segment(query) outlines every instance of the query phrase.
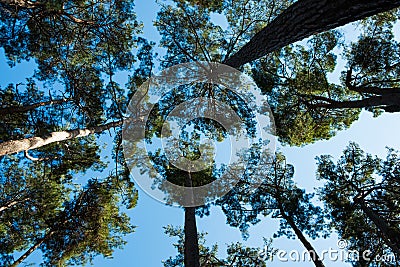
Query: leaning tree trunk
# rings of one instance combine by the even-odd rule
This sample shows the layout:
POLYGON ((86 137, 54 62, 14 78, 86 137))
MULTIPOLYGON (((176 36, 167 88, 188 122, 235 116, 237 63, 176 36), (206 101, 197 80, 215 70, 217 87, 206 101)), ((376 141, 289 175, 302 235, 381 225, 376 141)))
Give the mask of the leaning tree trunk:
POLYGON ((11 208, 22 202, 30 200, 30 198, 25 198, 18 200, 14 200, 2 205, 1 207, 0 205, 0 213, 1 213, 6 210, 11 208))
POLYGON ((235 54, 228 58, 224 63, 230 66, 237 68, 245 64, 268 54, 294 42, 299 41, 314 34, 323 32, 379 13, 387 11, 400 6, 400 0, 299 0, 285 10, 270 23, 258 33, 244 46, 235 54))
MULTIPOLYGON (((184 267, 200 267, 200 261, 197 230, 195 211, 196 207, 185 207, 185 213, 184 234, 185 238, 184 249, 184 267)), ((185 187, 192 187, 192 182, 190 170, 185 181, 185 187)))
POLYGON ((372 210, 371 210, 362 200, 357 202, 360 206, 362 210, 366 215, 376 226, 382 234, 387 243, 388 246, 398 255, 400 255, 400 239, 399 234, 397 231, 393 231, 385 221, 378 215, 372 210))
POLYGON ((280 206, 280 212, 282 216, 287 222, 293 230, 298 238, 309 253, 311 258, 314 263, 315 267, 325 267, 325 266, 320 258, 317 253, 317 252, 312 245, 303 234, 302 232, 297 226, 293 219, 289 216, 287 216, 282 206, 280 206))
POLYGON ((0 157, 2 156, 29 150, 39 148, 52 143, 69 140, 71 139, 88 136, 88 135, 97 133, 101 133, 112 128, 117 127, 122 125, 123 121, 110 122, 106 124, 85 129, 77 129, 50 133, 50 135, 46 137, 35 137, 27 138, 19 140, 13 140, 7 141, 0 143, 0 157))
POLYGON ((23 261, 37 249, 55 233, 55 231, 50 231, 42 238, 40 239, 31 247, 22 255, 12 264, 11 265, 10 267, 15 267, 22 263, 23 261))

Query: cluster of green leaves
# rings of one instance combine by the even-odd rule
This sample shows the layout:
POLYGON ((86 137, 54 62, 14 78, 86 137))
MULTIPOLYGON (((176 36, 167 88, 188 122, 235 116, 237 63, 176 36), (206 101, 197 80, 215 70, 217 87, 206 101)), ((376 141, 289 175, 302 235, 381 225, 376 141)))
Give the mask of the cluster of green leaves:
POLYGON ((159 13, 155 23, 162 37, 160 43, 160 45, 168 50, 161 65, 165 67, 181 63, 193 61, 208 61, 221 62, 233 54, 258 31, 272 20, 283 10, 293 2, 293 1, 232 1, 197 1, 177 0, 172 4, 164 4, 159 13), (223 19, 227 22, 227 27, 222 23, 218 23, 211 19, 214 14, 222 15, 223 19))
MULTIPOLYGON (((99 161, 93 156, 85 159, 81 154, 74 158, 69 155, 54 159, 45 159, 35 162, 15 156, 5 156, 1 158, 0 209, 0 236, 1 266, 17 265, 34 251, 40 249, 43 253, 43 265, 48 266, 78 264, 80 265, 92 260, 96 255, 111 257, 113 251, 125 244, 123 236, 133 232, 134 228, 131 224, 129 218, 123 211, 123 206, 129 209, 135 207, 137 200, 137 192, 129 178, 129 173, 121 155, 121 151, 116 145, 115 168, 106 178, 91 178, 86 181, 75 182, 74 176, 80 176, 88 170, 105 172, 105 165, 99 161), (15 252, 23 252, 24 258, 14 259, 15 252)), ((78 140, 64 144, 73 149, 78 140)), ((79 142, 86 143, 81 138, 79 142)))
MULTIPOLYGON (((132 1, 56 1, 14 2, 0 2, 1 17, 0 24, 0 46, 4 48, 5 54, 9 61, 10 67, 22 60, 34 59, 37 64, 34 78, 27 79, 26 88, 18 90, 17 86, 11 85, 6 88, 6 93, 2 98, 2 106, 8 107, 29 105, 40 103, 44 106, 57 105, 56 109, 58 113, 51 113, 39 116, 34 110, 32 116, 36 121, 40 117, 40 122, 31 122, 35 127, 52 131, 56 128, 62 129, 96 126, 108 120, 122 119, 122 112, 127 101, 126 91, 115 82, 113 76, 119 71, 132 69, 135 60, 133 49, 138 41, 136 35, 140 33, 141 25, 137 22, 132 1), (38 88, 38 82, 45 82, 50 93, 45 93, 43 89, 38 88), (58 102, 60 98, 64 100, 62 104, 58 102)), ((10 128, 17 128, 12 119, 22 116, 9 108, 8 117, 2 122, 6 125, 13 124, 10 128)), ((42 134, 25 131, 23 134, 42 134)))
MULTIPOLYGON (((138 45, 145 51, 150 43, 137 37, 142 27, 136 20, 133 1, 72 0, 68 1, 0 1, 0 44, 11 68, 25 59, 35 61, 36 67, 34 75, 0 89, 0 142, 37 137, 46 138, 56 131, 74 130, 100 126, 111 121, 121 121, 129 92, 115 81, 115 76, 118 72, 132 70, 136 61, 134 48, 138 45)), ((124 245, 123 236, 133 232, 134 228, 122 207, 134 208, 137 201, 137 193, 122 154, 120 130, 107 128, 114 139, 114 147, 108 146, 108 150, 112 156, 113 164, 105 162, 98 135, 54 143, 15 155, 1 156, 0 180, 0 226, 1 266, 18 265, 35 250, 41 250, 44 266, 84 265, 98 255, 111 257, 114 250, 124 245)), ((138 59, 144 61, 139 52, 138 59)))
POLYGON ((221 205, 222 209, 227 217, 227 223, 234 227, 238 227, 242 232, 244 238, 248 238, 248 228, 252 225, 256 224, 260 222, 260 215, 265 216, 269 216, 280 221, 280 227, 274 235, 274 237, 285 236, 289 238, 298 238, 308 251, 316 252, 307 239, 306 235, 314 239, 321 236, 325 238, 329 235, 328 225, 326 224, 323 211, 312 199, 314 195, 306 193, 305 190, 298 188, 293 181, 294 169, 292 165, 286 164, 285 157, 281 154, 277 154, 275 160, 272 162, 266 162, 262 156, 260 164, 262 168, 258 169, 259 174, 262 179, 262 183, 255 189, 253 184, 244 179, 239 182, 230 192, 217 202, 217 205, 221 205))
POLYGON ((342 37, 338 31, 331 31, 314 36, 307 41, 307 45, 291 45, 254 63, 252 69, 252 76, 262 91, 268 98, 275 119, 277 135, 282 143, 299 146, 323 139, 330 139, 338 131, 349 127, 358 117, 360 110, 341 110, 321 108, 315 105, 314 100, 328 98, 341 101, 349 97, 345 87, 329 82, 327 75, 335 69, 337 56, 333 50, 340 45, 342 37))
MULTIPOLYGON (((305 44, 290 45, 251 63, 251 75, 269 99, 277 127, 277 133, 281 141, 286 144, 299 146, 331 138, 339 131, 347 128, 357 120, 362 108, 372 111, 377 115, 384 110, 394 113, 397 109, 398 95, 397 91, 398 45, 394 38, 393 27, 397 17, 397 9, 365 19, 361 28, 361 34, 356 42, 347 45, 338 30, 315 35, 305 44), (344 57, 347 62, 348 70, 344 72, 341 83, 336 84, 329 81, 328 74, 335 71, 339 48, 345 49, 344 57), (393 96, 383 100, 378 97, 389 94, 393 96), (346 76, 350 70, 351 74, 346 76)), ((291 4, 291 1, 267 1, 263 2, 243 1, 222 1, 218 3, 210 2, 176 0, 174 4, 166 5, 159 12, 156 24, 162 37, 160 45, 168 50, 161 65, 165 67, 185 62, 202 60, 222 62, 237 51, 257 32, 264 27, 291 4)))

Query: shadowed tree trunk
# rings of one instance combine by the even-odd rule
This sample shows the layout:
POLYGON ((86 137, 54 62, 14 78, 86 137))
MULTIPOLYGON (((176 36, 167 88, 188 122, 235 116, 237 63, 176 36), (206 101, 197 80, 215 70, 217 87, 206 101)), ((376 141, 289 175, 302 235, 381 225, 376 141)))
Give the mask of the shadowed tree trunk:
POLYGON ((382 234, 387 243, 387 244, 396 254, 400 255, 400 248, 399 246, 400 242, 399 233, 390 228, 388 224, 378 215, 365 204, 363 200, 355 200, 355 202, 359 204, 362 210, 365 214, 376 226, 382 234))
MULTIPOLYGON (((195 213, 196 207, 185 207, 185 215, 184 232, 185 236, 184 251, 184 263, 185 267, 200 267, 199 254, 198 240, 197 231, 196 218, 195 213)), ((189 171, 185 181, 185 187, 193 187, 190 171, 189 171)))
POLYGON ((184 259, 185 267, 200 267, 199 258, 199 254, 198 241, 196 221, 195 212, 196 207, 185 207, 185 223, 184 227, 185 237, 184 254, 184 259))
POLYGON ((237 68, 243 65, 284 47, 285 46, 315 34, 323 32, 379 13, 387 11, 400 6, 400 0, 355 0, 351 1, 345 0, 299 0, 285 10, 279 15, 269 24, 259 32, 245 45, 240 50, 225 61, 224 64, 237 68))

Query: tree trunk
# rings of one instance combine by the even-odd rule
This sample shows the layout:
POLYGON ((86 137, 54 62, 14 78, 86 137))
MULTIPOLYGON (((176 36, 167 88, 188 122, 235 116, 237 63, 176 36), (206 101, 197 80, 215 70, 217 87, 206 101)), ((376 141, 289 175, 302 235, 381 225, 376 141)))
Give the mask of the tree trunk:
POLYGON ((360 206, 363 211, 366 215, 376 226, 382 234, 387 243, 388 246, 398 255, 400 255, 400 237, 398 232, 390 228, 387 223, 383 220, 372 210, 361 200, 360 201, 356 201, 360 206))
POLYGON ((40 245, 51 237, 55 232, 56 231, 50 231, 42 238, 40 239, 31 247, 22 255, 9 267, 15 267, 22 263, 25 259, 37 249, 40 245))
POLYGON ((23 0, 0 0, 0 3, 3 4, 17 7, 24 8, 34 8, 42 4, 38 1, 32 2, 33 1, 23 0))
POLYGON ((0 144, 0 156, 16 153, 33 149, 39 148, 52 143, 68 140, 76 138, 83 137, 96 133, 101 133, 106 130, 116 127, 121 126, 123 122, 121 119, 120 121, 112 122, 106 124, 85 129, 77 129, 65 131, 56 132, 52 132, 49 137, 35 137, 27 138, 19 140, 14 140, 6 141, 0 144))
MULTIPOLYGON (((200 260, 198 242, 197 229, 195 211, 196 207, 185 207, 185 215, 184 232, 185 236, 184 251, 184 267, 200 267, 200 260)), ((185 187, 192 187, 192 182, 190 170, 185 181, 185 187)))
POLYGON ((2 206, 0 206, 0 213, 20 203, 26 201, 30 199, 31 198, 26 198, 19 200, 11 201, 6 204, 2 206))
POLYGON ((225 61, 224 64, 237 68, 244 64, 252 61, 284 47, 290 44, 315 34, 323 32, 379 13, 387 11, 400 6, 400 0, 322 0, 299 0, 285 10, 279 15, 269 24, 259 32, 245 45, 240 50, 225 61))
POLYGON ((184 255, 184 267, 200 267, 198 241, 197 230, 195 212, 196 207, 185 207, 185 221, 184 230, 185 234, 184 255))
POLYGON ((67 98, 63 99, 53 100, 41 102, 29 105, 19 106, 14 106, 2 108, 0 108, 0 115, 4 115, 11 114, 21 113, 43 106, 58 104, 59 104, 71 101, 73 99, 69 98, 67 98))
POLYGON ((318 255, 316 251, 313 247, 311 243, 305 237, 302 232, 297 226, 291 217, 287 216, 285 212, 284 211, 282 206, 280 206, 280 212, 282 216, 288 223, 291 227, 295 233, 297 237, 308 251, 313 262, 316 267, 325 267, 325 266, 318 255))

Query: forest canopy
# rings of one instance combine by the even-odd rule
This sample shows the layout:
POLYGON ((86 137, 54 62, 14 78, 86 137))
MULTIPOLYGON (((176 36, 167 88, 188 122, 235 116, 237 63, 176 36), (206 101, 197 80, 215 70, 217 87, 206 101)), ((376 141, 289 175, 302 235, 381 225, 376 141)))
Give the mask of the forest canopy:
MULTIPOLYGON (((197 233, 197 217, 210 216, 211 207, 220 209, 225 216, 227 225, 238 228, 245 240, 254 225, 267 219, 278 222, 279 226, 273 237, 295 238, 313 256, 314 266, 321 267, 326 263, 313 245, 311 240, 328 238, 333 231, 359 253, 368 249, 374 255, 390 253, 400 257, 398 188, 400 176, 398 147, 388 148, 386 159, 371 155, 353 141, 344 150, 337 162, 329 153, 317 157, 315 177, 303 177, 322 185, 314 192, 308 192, 296 183, 295 168, 311 168, 315 166, 293 166, 282 152, 256 151, 267 140, 258 140, 242 157, 249 168, 233 172, 216 157, 203 170, 180 169, 162 153, 164 148, 156 142, 163 137, 165 127, 172 132, 173 125, 166 120, 174 109, 197 98, 207 98, 214 106, 214 112, 220 112, 213 101, 222 101, 235 112, 242 121, 248 135, 254 135, 258 127, 265 128, 270 125, 257 125, 254 106, 248 105, 241 95, 208 83, 180 86, 163 95, 147 117, 137 115, 134 122, 127 116, 138 111, 128 103, 146 85, 149 78, 178 64, 200 62, 217 62, 236 69, 254 81, 262 98, 269 104, 257 109, 270 112, 279 146, 307 149, 310 144, 331 140, 341 131, 351 128, 364 112, 370 112, 378 119, 383 114, 398 114, 400 110, 400 40, 398 26, 400 0, 360 1, 275 0, 199 1, 187 0, 157 1, 158 10, 142 10, 132 0, 70 0, 54 1, 0 0, 0 47, 7 70, 16 73, 12 83, 0 85, 0 266, 21 266, 30 262, 30 255, 40 250, 43 266, 66 266, 91 264, 98 255, 111 259, 117 249, 123 250, 128 238, 135 230, 130 210, 140 204, 138 186, 130 168, 132 162, 142 168, 142 174, 153 175, 142 163, 141 151, 132 149, 127 153, 123 125, 143 126, 145 143, 154 150, 146 150, 159 178, 183 187, 200 187, 219 179, 226 170, 235 174, 239 181, 224 197, 201 206, 182 207, 184 214, 184 227, 165 226, 165 234, 178 239, 177 254, 164 261, 164 266, 267 266, 275 254, 272 241, 265 239, 266 257, 260 258, 259 248, 236 242, 227 246, 225 257, 221 257, 217 245, 209 246, 203 233, 197 233), (146 12, 154 14, 154 29, 160 37, 146 33, 144 25, 138 18, 146 16, 146 12), (25 77, 14 71, 25 63, 34 68, 33 74, 25 77), (351 27, 351 34, 338 27, 351 27)), ((217 146, 204 143, 205 139, 220 145, 229 141, 227 131, 221 123, 209 118, 192 119, 180 131, 177 152, 173 155, 194 161, 213 157, 217 146)), ((373 261, 363 259, 349 263, 355 266, 376 266, 373 261)), ((397 266, 400 262, 396 261, 379 266, 397 266)), ((182 116, 190 117, 189 107, 182 116)), ((150 93, 141 98, 148 100, 150 93)))

